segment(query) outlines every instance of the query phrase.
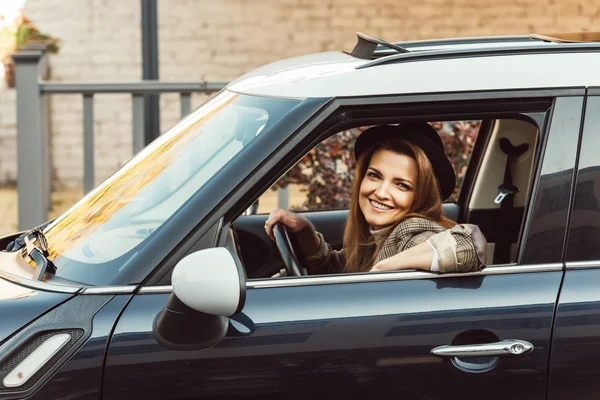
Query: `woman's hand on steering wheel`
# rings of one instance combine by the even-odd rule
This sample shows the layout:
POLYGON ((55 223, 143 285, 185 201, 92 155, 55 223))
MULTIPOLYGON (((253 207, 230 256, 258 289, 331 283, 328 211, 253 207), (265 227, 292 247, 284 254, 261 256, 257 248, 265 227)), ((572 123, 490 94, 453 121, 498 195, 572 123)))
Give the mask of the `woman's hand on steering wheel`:
POLYGON ((306 270, 301 266, 299 261, 300 257, 305 254, 306 243, 315 242, 316 234, 310 222, 304 217, 282 209, 277 208, 271 212, 265 224, 265 230, 270 237, 275 241, 285 266, 287 275, 294 276, 306 275, 306 270))
POLYGON ((274 241, 275 239, 273 228, 276 223, 280 223, 284 225, 290 233, 298 233, 308 229, 313 230, 309 221, 304 217, 294 213, 276 207, 269 215, 264 226, 266 232, 274 241))
POLYGON ((292 235, 288 230, 286 226, 280 223, 276 223, 274 226, 274 234, 277 247, 284 264, 287 276, 302 276, 307 275, 306 269, 302 267, 298 257, 299 251, 292 235))

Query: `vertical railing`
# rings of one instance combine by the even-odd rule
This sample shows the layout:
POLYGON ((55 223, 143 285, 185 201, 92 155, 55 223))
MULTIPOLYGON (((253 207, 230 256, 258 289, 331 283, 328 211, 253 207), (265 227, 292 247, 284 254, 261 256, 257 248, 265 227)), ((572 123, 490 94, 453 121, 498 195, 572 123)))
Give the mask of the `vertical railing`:
POLYGON ((286 185, 285 187, 280 187, 278 190, 278 207, 286 210, 289 209, 289 189, 286 185))
POLYGON ((191 92, 182 92, 180 95, 180 112, 182 117, 190 113, 191 109, 191 92))
POLYGON ((44 55, 46 49, 29 47, 12 54, 16 66, 17 108, 17 169, 18 209, 19 229, 31 228, 45 221, 50 204, 50 180, 48 130, 48 104, 46 96, 42 95, 39 89, 38 80, 45 74, 46 66, 44 55))
POLYGON ((133 154, 137 153, 145 146, 144 139, 144 96, 138 94, 132 96, 132 109, 133 137, 132 144, 133 150, 133 154))
POLYGON ((93 94, 85 94, 83 97, 83 109, 84 149, 84 190, 86 194, 94 188, 95 176, 94 145, 94 103, 93 94))

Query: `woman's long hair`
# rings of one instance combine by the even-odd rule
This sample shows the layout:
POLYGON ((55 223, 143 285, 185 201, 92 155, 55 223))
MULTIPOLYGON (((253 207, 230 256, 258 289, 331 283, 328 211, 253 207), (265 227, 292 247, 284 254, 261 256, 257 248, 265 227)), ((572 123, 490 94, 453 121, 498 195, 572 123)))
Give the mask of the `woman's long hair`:
POLYGON ((344 235, 345 271, 350 272, 358 272, 368 270, 373 264, 379 251, 379 247, 383 242, 372 251, 375 242, 371 236, 369 226, 359 206, 359 195, 361 183, 364 178, 372 156, 376 150, 384 149, 413 158, 417 165, 417 180, 414 186, 415 194, 413 204, 409 211, 387 229, 388 236, 400 222, 412 217, 419 217, 428 219, 441 225, 448 229, 456 224, 442 215, 442 204, 440 187, 431 164, 423 150, 410 141, 390 138, 383 142, 378 143, 364 151, 357 161, 351 195, 351 201, 348 219, 346 225, 344 235))

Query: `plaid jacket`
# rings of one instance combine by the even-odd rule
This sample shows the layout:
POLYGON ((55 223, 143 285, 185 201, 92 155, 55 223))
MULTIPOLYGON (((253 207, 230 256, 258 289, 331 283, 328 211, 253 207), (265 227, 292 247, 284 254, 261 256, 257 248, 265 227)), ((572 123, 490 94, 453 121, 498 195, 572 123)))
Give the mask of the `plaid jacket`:
MULTIPOLYGON (((395 255, 402 251, 428 240, 438 253, 438 264, 439 272, 443 273, 476 271, 484 267, 486 260, 486 239, 476 225, 466 224, 458 224, 448 230, 432 221, 422 218, 411 218, 400 223, 385 239, 380 251, 375 260, 375 264, 380 261, 395 255)), ((322 234, 318 233, 320 240, 320 247, 317 253, 307 258, 308 270, 312 273, 326 274, 331 273, 340 273, 344 272, 345 259, 344 250, 334 251, 324 240, 322 234)), ((362 270, 367 271, 371 269, 372 265, 366 265, 362 270)))

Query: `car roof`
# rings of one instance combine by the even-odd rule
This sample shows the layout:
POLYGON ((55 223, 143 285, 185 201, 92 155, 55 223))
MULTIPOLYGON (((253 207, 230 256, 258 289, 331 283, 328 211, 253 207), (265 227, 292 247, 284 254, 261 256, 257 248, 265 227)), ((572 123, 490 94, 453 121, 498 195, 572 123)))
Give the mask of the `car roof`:
POLYGON ((390 43, 358 33, 358 41, 352 53, 337 51, 313 54, 281 60, 261 67, 244 75, 227 86, 229 90, 244 94, 296 99, 405 94, 434 93, 490 90, 560 88, 600 86, 600 51, 599 34, 587 33, 582 36, 566 35, 562 37, 543 35, 451 39, 390 43))

